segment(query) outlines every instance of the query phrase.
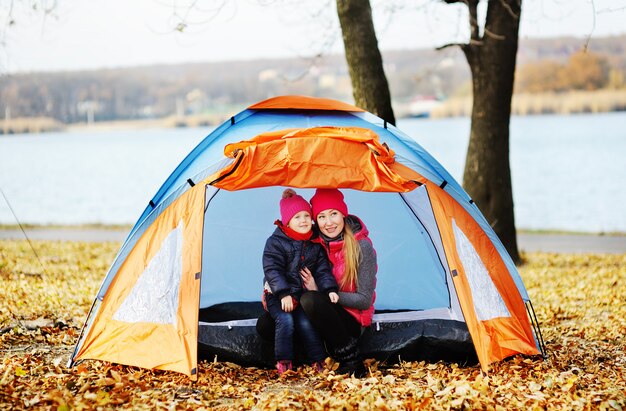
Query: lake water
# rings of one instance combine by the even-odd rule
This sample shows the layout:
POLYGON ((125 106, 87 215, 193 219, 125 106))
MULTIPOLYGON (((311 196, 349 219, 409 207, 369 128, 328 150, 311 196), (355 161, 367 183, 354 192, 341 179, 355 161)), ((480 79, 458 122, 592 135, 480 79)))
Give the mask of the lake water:
MULTIPOLYGON (((155 129, 116 131, 96 131, 0 136, 0 186, 21 223, 42 224, 133 224, 162 183, 179 163, 211 130, 207 128, 155 129)), ((516 224, 518 228, 594 232, 626 232, 626 112, 590 115, 513 117, 511 124, 511 160, 516 224)), ((469 135, 470 121, 466 118, 450 119, 406 119, 398 121, 398 127, 411 136, 444 165, 457 180, 461 181, 469 135)), ((4 198, 0 196, 0 224, 17 224, 4 198)))

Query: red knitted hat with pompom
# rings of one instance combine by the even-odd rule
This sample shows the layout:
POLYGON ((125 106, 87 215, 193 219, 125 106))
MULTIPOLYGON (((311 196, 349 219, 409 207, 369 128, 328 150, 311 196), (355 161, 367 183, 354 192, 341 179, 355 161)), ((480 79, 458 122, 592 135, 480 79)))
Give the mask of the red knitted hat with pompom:
POLYGON ((283 193, 280 202, 280 207, 281 219, 282 223, 286 226, 294 215, 301 211, 306 211, 311 213, 311 207, 309 203, 301 196, 297 194, 293 189, 286 189, 283 193))

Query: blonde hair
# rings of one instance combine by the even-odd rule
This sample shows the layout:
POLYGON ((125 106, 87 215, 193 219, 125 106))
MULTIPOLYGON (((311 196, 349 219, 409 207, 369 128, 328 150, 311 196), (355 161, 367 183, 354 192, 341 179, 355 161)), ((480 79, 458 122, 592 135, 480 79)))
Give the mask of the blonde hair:
POLYGON ((340 288, 354 284, 356 289, 358 286, 358 268, 361 257, 361 248, 352 230, 344 219, 344 243, 343 247, 344 261, 344 274, 341 281, 340 288))

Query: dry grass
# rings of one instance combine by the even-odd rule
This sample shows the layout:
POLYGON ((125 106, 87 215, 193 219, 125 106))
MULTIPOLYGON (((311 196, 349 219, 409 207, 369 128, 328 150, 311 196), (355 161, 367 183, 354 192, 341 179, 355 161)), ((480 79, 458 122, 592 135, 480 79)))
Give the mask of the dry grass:
MULTIPOLYGON (((598 91, 572 91, 560 93, 521 93, 513 95, 512 108, 512 114, 517 115, 560 114, 593 113, 620 111, 626 111, 626 90, 600 90, 598 91)), ((470 116, 472 108, 472 96, 452 97, 433 110, 432 117, 437 118, 465 116, 470 116)))
POLYGON ((65 125, 62 123, 52 118, 46 117, 28 117, 30 118, 20 117, 22 118, 6 119, 0 121, 0 134, 38 133, 40 132, 61 131, 65 129, 65 125))
POLYGON ((527 254, 521 272, 536 309, 550 356, 548 362, 537 358, 516 357, 494 365, 488 375, 483 374, 478 367, 461 367, 455 364, 407 362, 392 366, 369 361, 370 377, 363 379, 345 378, 330 371, 331 363, 321 375, 306 367, 279 379, 274 371, 240 367, 229 363, 202 363, 196 384, 181 374, 153 371, 95 361, 86 362, 70 370, 64 366, 97 289, 119 246, 115 243, 34 242, 45 267, 45 273, 25 241, 0 241, 0 353, 0 409, 192 409, 320 409, 487 409, 498 410, 521 409, 592 409, 623 410, 626 405, 626 255, 587 255, 527 254))
POLYGON ((126 120, 106 121, 98 121, 88 124, 84 122, 80 123, 64 124, 51 118, 44 117, 22 118, 18 118, 7 120, 0 120, 0 135, 5 134, 36 133, 58 131, 80 132, 87 131, 108 131, 156 128, 197 127, 210 127, 220 124, 229 117, 225 114, 205 114, 207 115, 179 116, 172 116, 156 119, 126 120))

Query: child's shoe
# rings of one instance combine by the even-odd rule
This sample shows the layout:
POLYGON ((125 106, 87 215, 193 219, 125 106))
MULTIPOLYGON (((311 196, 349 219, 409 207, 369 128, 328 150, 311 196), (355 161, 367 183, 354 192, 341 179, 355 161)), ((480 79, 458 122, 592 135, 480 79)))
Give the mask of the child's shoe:
POLYGON ((288 360, 277 361, 276 367, 278 371, 278 374, 281 375, 287 371, 292 370, 292 361, 288 360))

